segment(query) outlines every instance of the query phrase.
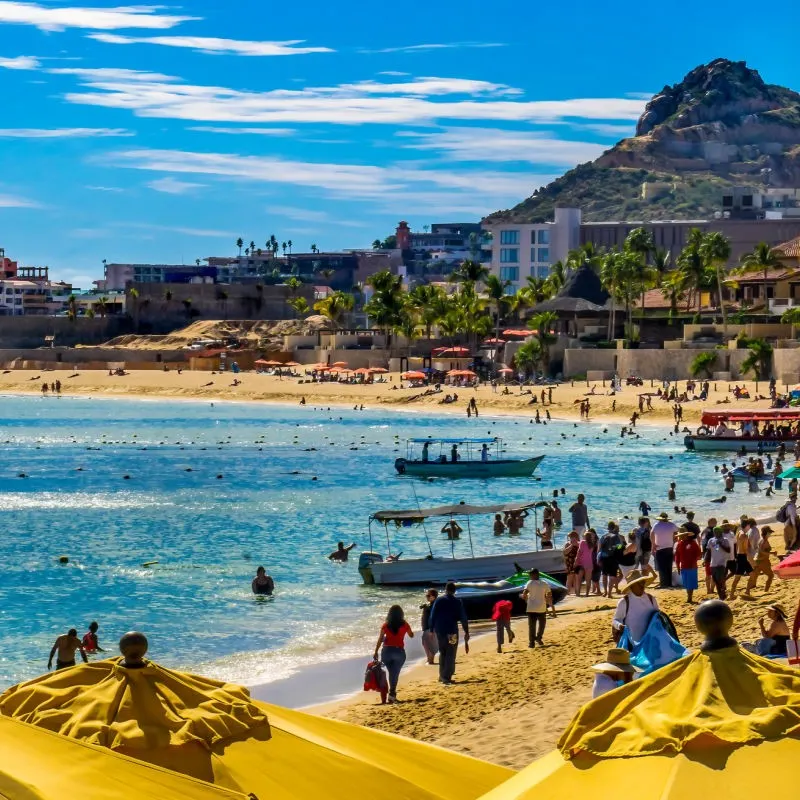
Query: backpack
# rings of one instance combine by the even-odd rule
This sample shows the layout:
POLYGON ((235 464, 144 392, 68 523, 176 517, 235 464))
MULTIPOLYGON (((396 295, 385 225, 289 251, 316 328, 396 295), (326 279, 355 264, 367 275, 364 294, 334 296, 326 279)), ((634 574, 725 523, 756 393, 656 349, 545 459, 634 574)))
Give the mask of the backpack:
POLYGON ((788 502, 778 509, 775 516, 778 522, 785 523, 789 520, 788 509, 788 502))

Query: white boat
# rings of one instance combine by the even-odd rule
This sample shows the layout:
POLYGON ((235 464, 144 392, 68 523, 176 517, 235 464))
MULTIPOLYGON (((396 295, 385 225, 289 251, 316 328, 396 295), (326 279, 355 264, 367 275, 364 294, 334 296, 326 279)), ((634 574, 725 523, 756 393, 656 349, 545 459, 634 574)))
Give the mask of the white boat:
POLYGON ((778 449, 782 446, 787 449, 792 448, 800 441, 800 409, 796 408, 752 410, 743 409, 723 410, 704 410, 701 419, 701 424, 696 433, 685 436, 684 443, 687 449, 704 452, 723 451, 734 451, 742 454, 752 452, 758 453, 778 449))
POLYGON ((449 557, 434 556, 428 539, 429 556, 425 557, 403 558, 401 553, 391 554, 390 522, 402 526, 409 526, 431 517, 447 517, 452 519, 477 515, 490 515, 507 512, 522 512, 545 504, 544 503, 506 504, 487 506, 471 506, 462 504, 419 510, 377 512, 370 517, 370 549, 359 556, 359 571, 365 583, 388 586, 442 585, 450 581, 494 581, 516 572, 521 568, 527 570, 535 568, 557 577, 566 573, 561 549, 538 549, 475 556, 468 524, 469 555, 456 556, 456 549, 464 550, 464 542, 449 541, 451 553, 449 557), (374 549, 372 530, 373 521, 385 524, 388 552, 386 557, 374 549))

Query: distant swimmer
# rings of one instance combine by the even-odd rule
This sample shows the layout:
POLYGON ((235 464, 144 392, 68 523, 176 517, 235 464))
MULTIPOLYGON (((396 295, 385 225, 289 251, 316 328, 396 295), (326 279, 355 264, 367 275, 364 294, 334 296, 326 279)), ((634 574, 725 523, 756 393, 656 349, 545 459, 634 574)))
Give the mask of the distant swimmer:
POLYGON ((346 547, 341 541, 337 543, 337 549, 328 556, 329 560, 340 562, 348 562, 349 552, 356 547, 355 541, 346 547))
POLYGON ((266 569, 262 566, 257 567, 257 573, 252 582, 252 590, 254 594, 272 596, 275 587, 274 581, 270 575, 266 574, 266 569))
POLYGON ((717 498, 711 500, 710 502, 715 503, 724 503, 727 501, 727 497, 723 495, 717 498))
POLYGON ((75 651, 79 650, 84 663, 88 663, 88 659, 83 645, 80 639, 77 638, 77 630, 72 628, 65 634, 58 636, 50 652, 48 663, 48 670, 52 669, 52 663, 54 655, 56 656, 56 670, 68 667, 75 666, 75 651))
POLYGON ((90 653, 105 652, 105 650, 99 646, 99 643, 97 633, 99 626, 97 621, 91 621, 88 632, 83 636, 82 643, 85 652, 90 653))

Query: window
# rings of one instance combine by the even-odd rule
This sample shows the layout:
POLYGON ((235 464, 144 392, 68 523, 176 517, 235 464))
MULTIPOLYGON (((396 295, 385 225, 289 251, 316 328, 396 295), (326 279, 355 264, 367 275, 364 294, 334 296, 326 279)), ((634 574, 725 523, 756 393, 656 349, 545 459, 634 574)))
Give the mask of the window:
POLYGON ((538 262, 549 263, 550 261, 550 255, 549 248, 545 247, 540 247, 538 250, 538 262))
POLYGON ((500 232, 500 243, 506 245, 515 245, 519 244, 519 230, 504 230, 500 232))
POLYGON ((549 277, 550 273, 550 268, 547 266, 537 266, 537 276, 540 278, 545 279, 549 277))
POLYGON ((519 262, 519 248, 501 248, 500 253, 500 263, 510 263, 515 264, 519 262))
POLYGON ((542 245, 543 244, 550 244, 550 231, 546 229, 542 229, 538 231, 538 244, 542 245))
POLYGON ((499 272, 499 276, 501 281, 508 281, 517 282, 519 279, 519 267, 501 267, 499 272))

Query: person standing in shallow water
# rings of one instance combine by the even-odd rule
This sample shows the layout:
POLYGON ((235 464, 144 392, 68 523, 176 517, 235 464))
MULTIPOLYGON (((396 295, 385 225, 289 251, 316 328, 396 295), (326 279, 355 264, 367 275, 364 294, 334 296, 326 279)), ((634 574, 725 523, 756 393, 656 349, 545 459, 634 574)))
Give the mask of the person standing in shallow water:
POLYGON ((81 640, 77 636, 77 630, 72 627, 67 633, 57 637, 51 650, 48 662, 48 671, 52 668, 53 657, 56 656, 56 671, 68 667, 75 666, 75 651, 79 651, 85 664, 89 662, 81 640))
POLYGON ((374 654, 374 660, 378 661, 379 649, 381 662, 386 666, 389 678, 389 684, 388 703, 397 703, 397 687, 401 670, 406 660, 406 654, 404 646, 405 635, 414 638, 414 633, 405 618, 403 608, 397 604, 390 607, 385 621, 381 627, 374 654))
POLYGON ((274 593, 274 581, 270 575, 266 574, 266 569, 262 566, 257 567, 257 573, 252 582, 252 590, 254 594, 270 596, 274 593))

